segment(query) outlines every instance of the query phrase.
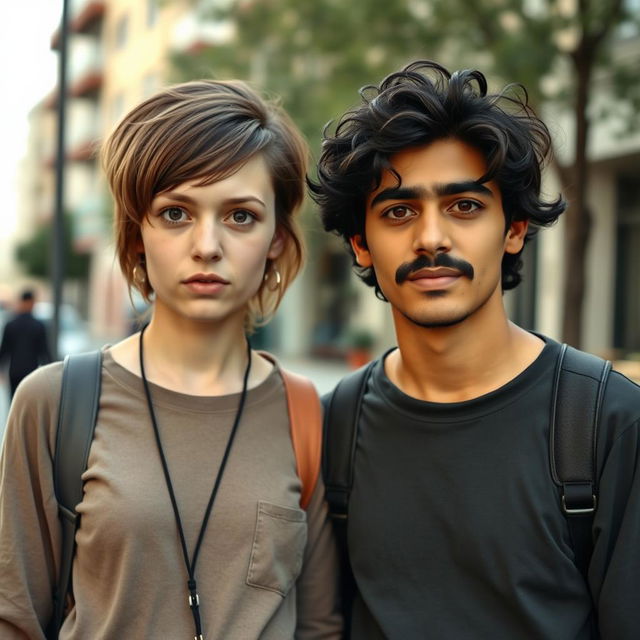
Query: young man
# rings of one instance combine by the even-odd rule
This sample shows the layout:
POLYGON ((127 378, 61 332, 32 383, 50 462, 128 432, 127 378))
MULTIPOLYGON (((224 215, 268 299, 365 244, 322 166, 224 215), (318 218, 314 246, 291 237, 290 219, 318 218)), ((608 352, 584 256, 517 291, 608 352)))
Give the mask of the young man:
POLYGON ((495 97, 487 94, 486 78, 476 70, 451 73, 433 62, 416 62, 362 92, 363 104, 343 116, 332 134, 327 132, 312 193, 319 204, 325 229, 342 235, 352 253, 360 277, 391 305, 398 345, 375 363, 365 388, 359 419, 347 524, 348 552, 356 587, 350 633, 354 640, 398 639, 621 640, 637 639, 640 627, 640 475, 639 455, 640 389, 617 372, 609 374, 600 411, 595 472, 598 488, 586 577, 581 572, 561 497, 551 473, 550 422, 554 377, 561 345, 549 338, 522 330, 507 319, 502 292, 518 285, 523 245, 538 227, 551 225, 565 209, 564 200, 545 201, 541 196, 541 167, 551 146, 548 130, 514 89, 495 97))

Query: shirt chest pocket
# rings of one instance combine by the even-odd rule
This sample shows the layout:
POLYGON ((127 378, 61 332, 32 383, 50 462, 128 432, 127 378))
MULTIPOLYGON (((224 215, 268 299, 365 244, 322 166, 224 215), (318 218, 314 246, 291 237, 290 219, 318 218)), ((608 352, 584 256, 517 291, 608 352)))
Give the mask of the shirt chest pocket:
POLYGON ((247 585, 274 591, 285 597, 301 572, 307 537, 306 512, 300 509, 285 507, 259 500, 256 525, 247 577, 247 585))

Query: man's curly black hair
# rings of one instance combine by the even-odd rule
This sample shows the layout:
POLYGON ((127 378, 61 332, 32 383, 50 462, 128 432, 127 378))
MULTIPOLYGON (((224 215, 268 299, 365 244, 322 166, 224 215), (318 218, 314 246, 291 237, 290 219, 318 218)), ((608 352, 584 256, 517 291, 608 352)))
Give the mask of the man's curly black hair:
MULTIPOLYGON (((539 227, 552 225, 567 206, 562 196, 549 203, 541 199, 541 169, 550 152, 551 140, 547 127, 535 114, 529 105, 526 90, 519 84, 508 85, 500 94, 488 95, 486 77, 478 70, 462 70, 452 73, 435 62, 419 60, 384 78, 379 86, 369 85, 361 89, 362 104, 345 113, 331 134, 328 125, 324 131, 322 151, 318 164, 317 181, 308 180, 312 197, 319 205, 324 229, 342 235, 350 251, 358 274, 367 285, 375 287, 376 295, 384 300, 373 269, 358 267, 348 239, 358 234, 366 244, 365 217, 367 196, 379 186, 384 170, 393 171, 390 161, 392 155, 409 148, 423 146, 442 139, 457 139, 479 150, 485 158, 487 171, 479 182, 495 181, 500 188, 505 216, 505 233, 512 221, 530 220, 528 239, 536 233, 539 227)), ((504 255, 502 263, 502 289, 507 290, 520 284, 522 261, 520 253, 504 255)))

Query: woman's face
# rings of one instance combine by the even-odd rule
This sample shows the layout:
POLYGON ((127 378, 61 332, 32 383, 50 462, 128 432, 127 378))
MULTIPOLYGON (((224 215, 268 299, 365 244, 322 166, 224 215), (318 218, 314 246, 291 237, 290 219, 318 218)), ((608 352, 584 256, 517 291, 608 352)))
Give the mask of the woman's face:
POLYGON ((148 279, 155 293, 155 308, 174 316, 202 322, 220 322, 229 319, 244 321, 247 303, 256 293, 263 282, 266 260, 278 257, 283 247, 283 237, 276 229, 275 198, 271 177, 263 157, 259 155, 251 159, 236 172, 225 179, 203 186, 198 186, 198 180, 186 182, 155 197, 141 227, 142 241, 148 279))

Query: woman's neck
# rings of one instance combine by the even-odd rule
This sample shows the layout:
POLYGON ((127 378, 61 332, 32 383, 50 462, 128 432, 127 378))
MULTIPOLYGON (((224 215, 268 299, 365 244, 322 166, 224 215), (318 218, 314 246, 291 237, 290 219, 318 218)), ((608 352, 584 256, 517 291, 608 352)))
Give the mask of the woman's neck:
MULTIPOLYGON (((169 321, 155 311, 143 337, 143 349, 145 373, 148 381, 168 389, 191 395, 213 396, 241 392, 247 362, 247 341, 242 321, 220 323, 194 322, 187 319, 169 321)), ((140 334, 136 334, 111 348, 114 360, 137 375, 141 375, 139 360, 140 334)), ((253 387, 263 381, 270 372, 272 365, 253 352, 251 371, 248 386, 253 387)))

